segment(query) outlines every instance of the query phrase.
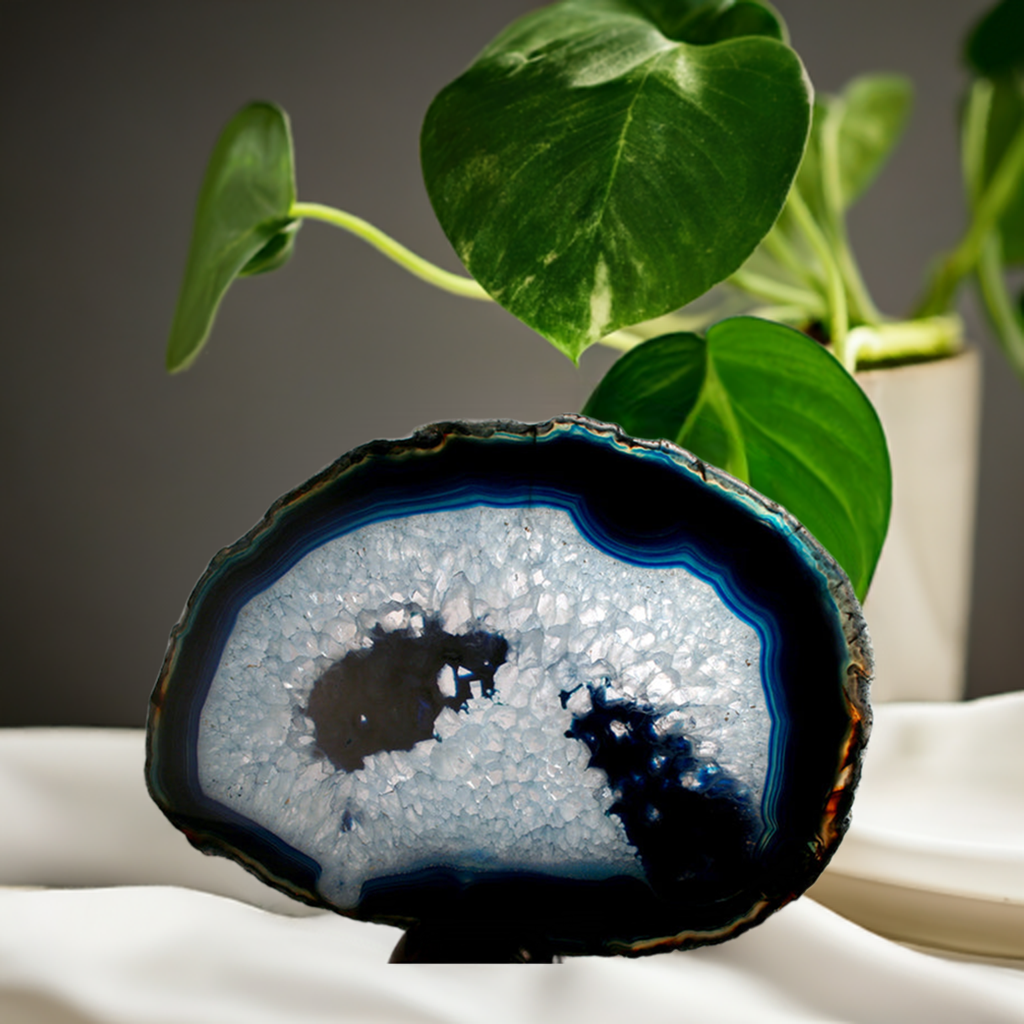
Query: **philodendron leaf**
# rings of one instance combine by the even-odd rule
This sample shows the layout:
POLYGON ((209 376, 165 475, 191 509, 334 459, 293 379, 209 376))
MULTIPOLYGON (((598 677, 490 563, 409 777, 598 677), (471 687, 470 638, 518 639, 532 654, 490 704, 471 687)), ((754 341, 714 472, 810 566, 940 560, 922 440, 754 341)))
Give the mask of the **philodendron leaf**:
POLYGON ((913 97, 913 86, 908 78, 892 74, 877 74, 854 79, 843 91, 844 106, 839 133, 839 163, 843 202, 848 207, 867 189, 889 157, 896 143, 902 135, 910 113, 913 97))
POLYGON ((785 25, 776 11, 758 0, 651 0, 634 0, 632 6, 641 11, 669 39, 697 44, 710 44, 737 37, 757 35, 786 41, 785 25))
POLYGON ((888 74, 872 74, 853 79, 839 96, 819 96, 815 105, 811 140, 797 180, 802 193, 814 208, 820 207, 824 200, 822 184, 822 148, 826 143, 826 119, 833 116, 838 122, 835 127, 842 211, 853 204, 872 182, 888 158, 904 130, 910 111, 913 95, 912 83, 903 76, 888 74))
MULTIPOLYGON (((982 186, 988 184, 1016 133, 1024 129, 1024 0, 1002 0, 984 15, 969 34, 965 49, 967 63, 978 76, 991 79, 994 86, 987 127, 982 186)), ((1014 197, 1000 220, 1003 261, 1009 265, 1024 265, 1024 181, 1021 181, 1014 197)))
POLYGON ((171 372, 186 368, 195 358, 207 339, 223 295, 236 277, 274 270, 290 258, 298 222, 289 217, 295 198, 294 162, 289 122, 283 110, 269 103, 254 103, 242 109, 224 128, 211 157, 199 196, 188 260, 167 348, 166 365, 171 372))
POLYGON ((295 238, 302 220, 293 220, 284 227, 245 264, 238 276, 253 276, 278 269, 290 260, 294 250, 295 238))
POLYGON ((644 343, 617 360, 582 410, 588 416, 617 423, 631 436, 674 440, 701 458, 727 469, 791 511, 844 568, 861 600, 865 596, 886 535, 891 501, 891 475, 886 441, 876 412, 855 381, 826 350, 800 332, 777 323, 741 316, 715 324, 704 338, 688 333, 666 335, 644 343))
POLYGON ((422 132, 422 159, 426 187, 445 232, 470 272, 496 300, 572 358, 610 331, 669 312, 695 298, 738 268, 771 226, 780 211, 804 149, 810 116, 810 87, 798 57, 781 41, 782 25, 766 5, 725 0, 569 0, 530 14, 511 26, 429 108, 422 132))
POLYGON ((965 49, 966 60, 975 72, 984 77, 995 78, 1014 70, 1024 70, 1024 0, 1001 0, 982 17, 969 34, 965 49))

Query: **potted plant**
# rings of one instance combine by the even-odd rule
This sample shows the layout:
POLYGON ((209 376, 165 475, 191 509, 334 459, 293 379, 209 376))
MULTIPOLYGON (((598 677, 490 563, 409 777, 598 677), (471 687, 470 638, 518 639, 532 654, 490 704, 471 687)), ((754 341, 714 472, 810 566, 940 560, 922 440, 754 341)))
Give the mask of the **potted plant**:
MULTIPOLYGON (((860 276, 845 230, 845 211, 875 176, 897 139, 909 106, 909 85, 895 75, 860 77, 839 96, 816 98, 778 12, 755 0, 567 0, 525 16, 505 30, 429 107, 422 133, 423 177, 441 224, 472 277, 441 271, 350 213, 298 200, 287 115, 271 104, 252 104, 231 120, 214 149, 200 197, 189 260, 168 348, 169 370, 190 366, 209 335, 218 304, 235 277, 271 271, 286 263, 303 220, 319 219, 355 233, 423 279, 465 297, 496 300, 575 361, 597 342, 625 351, 584 407, 587 414, 618 422, 632 435, 675 440, 786 506, 837 557, 863 600, 871 583, 890 522, 890 459, 878 417, 850 373, 867 369, 866 386, 881 407, 895 367, 964 365, 969 393, 972 370, 953 305, 960 282, 974 276, 1011 364, 1024 377, 1024 329, 1005 284, 1004 265, 1024 260, 1024 1, 1002 0, 972 32, 966 52, 975 77, 964 113, 964 169, 973 218, 962 240, 937 265, 912 317, 896 321, 879 314, 860 276)), ((957 528, 962 552, 969 550, 970 502, 957 528)), ((968 398, 954 435, 967 434, 974 415, 968 398)), ((962 649, 950 658, 952 687, 958 688, 962 649)), ((965 468, 952 490, 967 494, 972 470, 965 468)), ((965 554, 953 558, 966 591, 965 554)), ((947 562, 950 542, 941 538, 934 545, 947 562)), ((965 599, 951 614, 965 619, 965 599)))

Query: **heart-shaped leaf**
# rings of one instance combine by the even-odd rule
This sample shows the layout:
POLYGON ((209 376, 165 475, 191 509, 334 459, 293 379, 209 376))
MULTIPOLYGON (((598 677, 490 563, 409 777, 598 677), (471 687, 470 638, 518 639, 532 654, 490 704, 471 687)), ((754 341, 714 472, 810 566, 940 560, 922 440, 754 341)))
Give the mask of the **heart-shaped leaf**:
POLYGON ((885 163, 903 132, 909 115, 913 96, 912 83, 902 76, 887 74, 864 75, 851 81, 840 96, 819 96, 815 104, 811 138, 797 179, 801 193, 819 214, 826 203, 823 176, 823 146, 836 145, 835 157, 838 166, 841 204, 837 214, 851 206, 872 182, 885 163), (831 140, 825 122, 830 118, 835 118, 831 140))
POLYGON ((737 37, 757 35, 783 40, 786 36, 785 26, 776 12, 756 0, 666 0, 633 0, 632 6, 642 12, 669 39, 701 45, 706 45, 737 37))
POLYGON ((666 335, 644 343, 617 360, 582 410, 587 416, 618 423, 630 436, 672 439, 706 461, 724 467, 791 511, 844 568, 860 598, 865 596, 886 536, 891 502, 891 476, 886 440, 875 410, 857 384, 829 352, 801 333, 777 323, 741 316, 715 324, 704 338, 688 333, 666 335))
POLYGON ((893 148, 902 135, 910 113, 913 97, 913 86, 909 79, 892 73, 858 77, 847 85, 842 94, 843 107, 839 131, 839 164, 843 205, 849 207, 869 186, 889 157, 893 148))
MULTIPOLYGON (((982 188, 989 183, 1016 134, 1024 128, 1024 0, 1001 0, 982 17, 968 36, 965 48, 965 59, 976 75, 992 80, 993 89, 986 127, 982 180, 978 183, 982 188)), ((1015 196, 1001 217, 1002 259, 1008 265, 1024 264, 1024 180, 1021 180, 1015 196)))
POLYGON ((298 223, 289 214, 295 199, 294 161, 288 116, 277 106, 267 103, 253 103, 241 110, 225 127, 213 151, 199 196, 187 265, 167 348, 166 367, 173 372, 185 368, 195 359, 207 338, 223 295, 236 277, 274 270, 290 258, 298 223))
POLYGON ((508 28, 463 75, 440 93, 427 113, 422 136, 422 162, 427 189, 442 226, 469 271, 495 299, 575 360, 589 344, 615 329, 666 313, 697 297, 738 268, 778 217, 803 153, 810 119, 810 87, 798 57, 778 37, 782 26, 766 6, 754 3, 570 0, 528 15, 508 28))
POLYGON ((968 36, 965 51, 966 60, 975 72, 984 77, 996 78, 1014 70, 1024 70, 1024 0, 1001 0, 982 17, 968 36))

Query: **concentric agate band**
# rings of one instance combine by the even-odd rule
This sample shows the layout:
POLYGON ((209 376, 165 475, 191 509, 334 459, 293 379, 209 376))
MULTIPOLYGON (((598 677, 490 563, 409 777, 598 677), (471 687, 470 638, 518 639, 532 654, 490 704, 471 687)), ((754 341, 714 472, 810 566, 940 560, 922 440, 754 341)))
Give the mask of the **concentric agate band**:
POLYGON ((357 918, 400 925, 442 921, 537 936, 559 953, 636 954, 721 941, 745 930, 804 891, 825 866, 845 831, 869 726, 870 649, 857 600, 837 564, 785 510, 673 444, 633 440, 608 424, 569 415, 538 425, 503 422, 437 424, 399 441, 377 441, 354 450, 278 502, 252 531, 213 559, 173 632, 151 705, 146 776, 153 799, 199 850, 232 857, 267 883, 303 901, 357 918), (364 740, 357 733, 383 714, 395 740, 364 740), (423 681, 399 664, 403 658, 422 661, 423 681), (353 721, 332 738, 331 715, 353 721))

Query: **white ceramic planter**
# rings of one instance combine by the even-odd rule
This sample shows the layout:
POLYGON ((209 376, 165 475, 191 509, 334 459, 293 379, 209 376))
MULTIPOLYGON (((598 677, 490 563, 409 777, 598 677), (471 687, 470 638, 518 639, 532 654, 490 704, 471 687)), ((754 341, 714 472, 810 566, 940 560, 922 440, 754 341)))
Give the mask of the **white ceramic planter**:
POLYGON ((858 373, 857 379, 877 409, 887 435, 893 471, 894 491, 890 531, 864 608, 877 660, 872 700, 957 700, 963 696, 971 576, 980 408, 980 356, 969 349, 956 357, 929 363, 858 373))

